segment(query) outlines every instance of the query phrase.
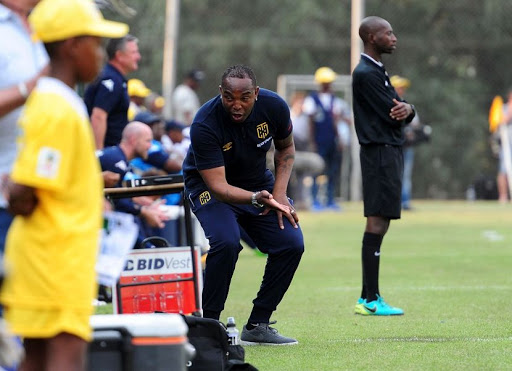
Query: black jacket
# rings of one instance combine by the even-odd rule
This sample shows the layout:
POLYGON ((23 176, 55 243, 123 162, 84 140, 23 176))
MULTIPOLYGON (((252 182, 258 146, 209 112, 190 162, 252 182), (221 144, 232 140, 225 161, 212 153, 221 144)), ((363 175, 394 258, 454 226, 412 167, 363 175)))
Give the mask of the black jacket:
POLYGON ((404 141, 403 126, 414 118, 414 111, 406 120, 400 121, 393 119, 389 116, 390 110, 394 106, 393 99, 404 101, 400 98, 391 84, 385 68, 379 66, 363 54, 359 63, 352 74, 353 107, 355 127, 360 145, 376 144, 402 145, 404 141))

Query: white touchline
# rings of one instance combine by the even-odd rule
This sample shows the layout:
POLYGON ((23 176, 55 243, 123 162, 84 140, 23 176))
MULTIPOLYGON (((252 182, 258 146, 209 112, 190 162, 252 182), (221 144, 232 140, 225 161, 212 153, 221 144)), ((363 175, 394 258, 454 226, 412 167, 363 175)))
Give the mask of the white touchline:
MULTIPOLYGON (((459 290, 470 291, 474 290, 477 291, 490 290, 501 291, 510 290, 510 286, 500 285, 493 285, 485 286, 487 285, 464 286, 416 286, 412 285, 410 286, 393 286, 392 291, 400 290, 401 291, 408 291, 406 290, 415 291, 419 290, 424 291, 455 291, 459 290)), ((339 286, 337 287, 329 287, 319 288, 316 290, 325 291, 347 291, 360 290, 360 287, 352 286, 339 286)))
POLYGON ((431 343, 438 342, 493 342, 508 341, 512 341, 512 337, 491 337, 487 338, 475 337, 424 337, 426 338, 418 337, 407 337, 401 338, 397 337, 389 338, 368 338, 336 339, 328 340, 329 342, 342 343, 362 343, 385 342, 422 342, 431 343))

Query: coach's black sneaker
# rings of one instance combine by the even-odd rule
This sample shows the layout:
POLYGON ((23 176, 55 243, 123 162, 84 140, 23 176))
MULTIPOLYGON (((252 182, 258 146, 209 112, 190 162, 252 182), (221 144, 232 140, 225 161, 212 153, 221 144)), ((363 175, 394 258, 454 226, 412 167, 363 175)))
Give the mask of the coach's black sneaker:
POLYGON ((272 324, 276 324, 276 320, 268 324, 266 323, 255 324, 255 326, 252 330, 248 330, 245 325, 242 330, 240 345, 267 345, 271 346, 288 345, 294 345, 299 343, 296 339, 281 336, 276 329, 268 325, 272 324))

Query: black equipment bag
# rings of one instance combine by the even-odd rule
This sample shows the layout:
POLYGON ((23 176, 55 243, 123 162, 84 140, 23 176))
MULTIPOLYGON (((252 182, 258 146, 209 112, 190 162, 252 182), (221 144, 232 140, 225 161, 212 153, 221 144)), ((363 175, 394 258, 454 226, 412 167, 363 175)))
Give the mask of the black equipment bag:
POLYGON ((225 327, 219 321, 212 319, 193 316, 183 316, 189 328, 188 335, 189 342, 196 348, 196 355, 191 361, 189 367, 189 371, 224 371, 228 363, 228 339, 225 327))
POLYGON ((212 319, 193 316, 182 316, 189 327, 188 337, 189 343, 193 345, 196 350, 196 354, 188 366, 188 370, 193 371, 214 371, 237 370, 258 371, 254 367, 244 362, 245 352, 241 345, 229 345, 228 338, 225 325, 219 321, 212 319))

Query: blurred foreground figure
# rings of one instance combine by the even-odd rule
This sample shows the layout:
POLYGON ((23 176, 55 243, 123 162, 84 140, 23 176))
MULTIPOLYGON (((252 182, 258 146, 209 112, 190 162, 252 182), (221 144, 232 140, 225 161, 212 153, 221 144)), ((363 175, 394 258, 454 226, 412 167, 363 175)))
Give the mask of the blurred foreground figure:
POLYGON ((50 76, 40 78, 26 105, 20 120, 19 151, 6 187, 6 197, 9 203, 9 211, 16 215, 8 234, 5 259, 8 272, 0 297, 5 309, 5 317, 14 333, 24 339, 26 355, 19 370, 84 370, 87 342, 91 337, 89 318, 93 312, 92 301, 97 291, 95 266, 102 218, 102 193, 103 183, 99 165, 94 152, 94 140, 85 105, 74 89, 76 84, 93 80, 100 70, 104 56, 101 37, 119 37, 127 33, 129 27, 120 23, 105 21, 91 0, 42 0, 28 17, 36 37, 44 43, 50 59, 50 76), (80 168, 80 177, 75 171, 80 168))

